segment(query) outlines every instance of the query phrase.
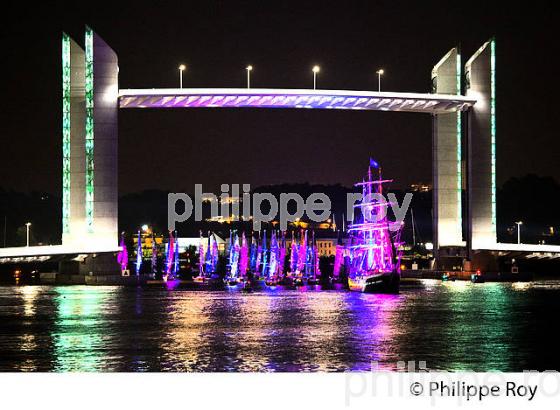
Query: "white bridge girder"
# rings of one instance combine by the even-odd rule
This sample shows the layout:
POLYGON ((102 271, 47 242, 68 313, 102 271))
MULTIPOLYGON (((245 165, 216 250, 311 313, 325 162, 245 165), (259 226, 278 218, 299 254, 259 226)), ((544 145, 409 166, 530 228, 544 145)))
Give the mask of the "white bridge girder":
POLYGON ((343 109, 348 110, 371 110, 411 112, 434 114, 464 111, 475 104, 476 99, 466 97, 458 95, 447 95, 416 93, 404 93, 338 90, 278 89, 199 88, 201 89, 123 89, 119 91, 119 105, 120 109, 129 108, 271 108, 343 109))

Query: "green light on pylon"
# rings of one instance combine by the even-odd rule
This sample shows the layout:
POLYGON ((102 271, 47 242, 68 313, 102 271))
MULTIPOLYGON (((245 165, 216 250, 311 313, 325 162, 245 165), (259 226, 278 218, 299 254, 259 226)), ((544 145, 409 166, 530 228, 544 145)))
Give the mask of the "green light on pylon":
MULTIPOLYGON (((461 146, 462 142, 462 121, 461 112, 459 109, 456 114, 457 117, 456 122, 456 136, 457 140, 456 144, 457 150, 456 154, 457 168, 457 214, 458 228, 459 232, 462 232, 462 150, 461 146)), ((456 66, 456 94, 461 96, 461 56, 457 47, 456 66)))
POLYGON ((63 196, 62 201, 62 225, 63 233, 69 233, 70 207, 70 189, 71 184, 70 180, 71 176, 70 171, 71 135, 71 80, 71 60, 70 39, 68 35, 63 32, 62 41, 62 141, 62 171, 63 176, 62 187, 63 196))
POLYGON ((93 232, 94 206, 94 97, 93 84, 94 80, 93 65, 93 32, 90 28, 86 28, 85 39, 85 89, 86 111, 85 138, 85 147, 86 167, 85 171, 86 185, 85 199, 86 217, 86 223, 88 232, 93 232))
POLYGON ((491 132, 491 193, 492 215, 492 224, 496 230, 496 44, 495 39, 492 39, 490 43, 491 51, 490 67, 491 77, 491 91, 490 110, 491 132))

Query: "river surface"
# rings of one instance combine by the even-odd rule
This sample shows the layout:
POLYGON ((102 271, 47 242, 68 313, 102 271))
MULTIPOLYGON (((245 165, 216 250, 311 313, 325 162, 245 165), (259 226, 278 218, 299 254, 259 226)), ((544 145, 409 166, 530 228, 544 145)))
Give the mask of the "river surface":
POLYGON ((485 371, 560 370, 560 358, 556 336, 560 306, 560 282, 470 284, 466 282, 446 282, 424 280, 405 285, 399 295, 377 295, 335 291, 282 290, 245 293, 230 291, 188 291, 145 288, 66 286, 0 286, 0 371, 125 371, 267 372, 334 371, 366 371, 374 367, 397 370, 402 362, 415 362, 416 369, 424 361, 428 369, 485 371))

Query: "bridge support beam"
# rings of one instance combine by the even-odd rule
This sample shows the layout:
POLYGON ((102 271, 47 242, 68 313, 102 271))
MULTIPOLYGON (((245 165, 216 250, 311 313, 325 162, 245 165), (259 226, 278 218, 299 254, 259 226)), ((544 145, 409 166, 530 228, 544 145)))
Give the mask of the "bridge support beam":
POLYGON ((86 234, 85 223, 85 122, 86 118, 85 97, 85 52, 78 44, 65 33, 63 33, 62 44, 62 80, 63 88, 62 92, 63 102, 62 135, 63 139, 62 144, 63 153, 62 198, 63 205, 62 214, 62 244, 67 245, 73 244, 86 234))
MULTIPOLYGON (((437 255, 450 253, 454 257, 457 251, 449 248, 456 248, 464 246, 462 235, 462 115, 460 110, 449 113, 440 113, 433 116, 432 152, 433 160, 433 216, 434 248, 437 255), (440 251, 442 247, 447 247, 446 252, 440 251)), ((461 95, 461 58, 458 48, 453 48, 435 65, 432 71, 432 78, 433 92, 439 94, 461 95)))
MULTIPOLYGON (((116 53, 95 33, 86 26, 85 39, 85 51, 66 34, 63 34, 62 46, 63 96, 63 182, 62 242, 64 246, 75 247, 86 249, 118 249, 118 158, 117 153, 118 139, 118 61, 116 53)), ((114 268, 108 269, 109 264, 97 264, 94 269, 102 274, 119 270, 115 261, 114 268)))
POLYGON ((86 26, 86 186, 86 195, 85 199, 87 236, 88 244, 111 246, 118 246, 118 92, 118 59, 116 54, 99 35, 86 26))
POLYGON ((468 226, 467 230, 469 249, 490 249, 495 248, 497 242, 496 231, 496 145, 495 64, 495 40, 493 39, 484 44, 468 61, 465 66, 467 97, 476 98, 477 102, 470 110, 468 128, 468 178, 467 182, 468 206, 468 226))

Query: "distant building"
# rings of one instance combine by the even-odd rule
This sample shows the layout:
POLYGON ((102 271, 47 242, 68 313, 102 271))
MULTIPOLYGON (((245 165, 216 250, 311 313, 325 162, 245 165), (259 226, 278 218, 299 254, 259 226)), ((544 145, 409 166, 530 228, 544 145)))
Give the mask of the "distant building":
MULTIPOLYGON (((179 237, 178 239, 179 249, 180 252, 185 252, 187 248, 192 246, 196 248, 197 252, 198 252, 201 242, 205 247, 208 242, 208 237, 203 237, 202 239, 199 237, 187 237, 183 238, 179 237)), ((224 252, 226 249, 226 241, 216 234, 213 235, 216 241, 219 252, 224 252)))
POLYGON ((414 183, 410 185, 410 190, 413 192, 428 192, 432 190, 432 185, 430 184, 426 184, 419 182, 418 183, 414 183))
MULTIPOLYGON (((198 252, 201 242, 206 246, 208 239, 207 237, 199 238, 201 237, 178 237, 179 252, 183 253, 190 247, 195 247, 197 252, 198 252)), ((152 237, 147 235, 142 237, 142 252, 144 257, 147 258, 151 256, 152 248, 152 237)), ((168 239, 161 236, 156 236, 155 240, 159 255, 167 250, 168 239)), ((226 241, 217 235, 214 235, 217 243, 219 252, 224 252, 226 249, 226 241)), ((138 239, 135 235, 133 238, 134 247, 133 251, 136 251, 138 239)))
POLYGON ((336 248, 338 240, 337 238, 322 238, 316 240, 317 249, 319 256, 335 256, 336 252, 336 248))

